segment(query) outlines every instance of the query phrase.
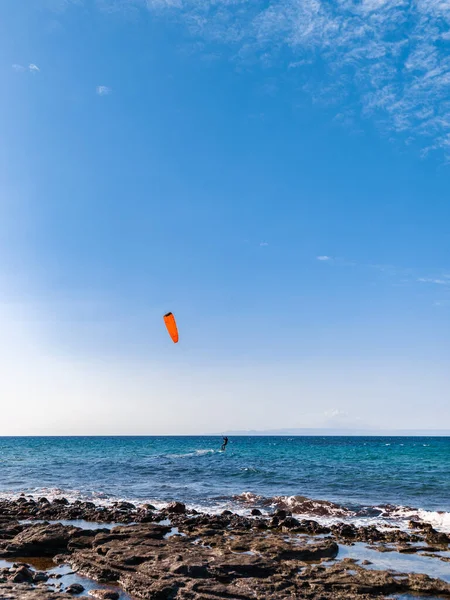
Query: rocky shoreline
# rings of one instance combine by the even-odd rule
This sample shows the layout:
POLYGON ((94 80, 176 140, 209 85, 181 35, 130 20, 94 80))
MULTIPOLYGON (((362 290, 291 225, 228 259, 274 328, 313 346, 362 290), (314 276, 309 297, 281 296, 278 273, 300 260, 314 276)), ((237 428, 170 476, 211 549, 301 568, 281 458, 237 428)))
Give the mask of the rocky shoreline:
POLYGON ((368 562, 349 558, 339 559, 339 548, 360 542, 375 550, 432 557, 437 561, 449 562, 450 536, 420 522, 411 522, 409 532, 393 528, 380 530, 374 526, 359 527, 346 523, 325 527, 312 520, 298 520, 284 509, 265 515, 255 508, 250 516, 241 516, 225 510, 221 515, 209 515, 190 510, 180 503, 174 503, 161 510, 147 504, 140 507, 123 501, 106 507, 80 501, 70 502, 63 498, 51 501, 22 496, 17 499, 0 501, 0 558, 9 562, 0 571, 0 598, 32 600, 73 598, 83 593, 81 586, 58 590, 46 571, 29 568, 33 560, 44 557, 55 564, 63 564, 99 583, 116 585, 119 591, 96 589, 89 592, 92 597, 117 599, 122 589, 130 598, 150 600, 242 600, 263 599, 292 600, 297 598, 325 600, 384 598, 406 594, 417 594, 434 598, 450 598, 450 583, 422 574, 370 569, 368 562), (86 521, 97 524, 87 528, 75 526, 71 521, 86 521))

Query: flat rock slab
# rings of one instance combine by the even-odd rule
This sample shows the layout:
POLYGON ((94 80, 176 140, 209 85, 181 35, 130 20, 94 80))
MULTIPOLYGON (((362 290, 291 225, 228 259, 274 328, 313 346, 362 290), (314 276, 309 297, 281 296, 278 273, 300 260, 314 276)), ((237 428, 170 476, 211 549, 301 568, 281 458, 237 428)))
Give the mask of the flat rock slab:
POLYGON ((77 536, 79 529, 74 527, 69 527, 58 524, 40 524, 27 527, 13 538, 9 542, 4 548, 2 555, 6 557, 11 556, 53 556, 61 552, 66 551, 70 539, 77 536))
POLYGON ((191 536, 165 538, 155 525, 142 525, 117 528, 108 535, 100 534, 93 539, 92 548, 74 551, 67 559, 74 568, 99 581, 106 582, 117 582, 133 597, 145 600, 244 600, 266 599, 289 600, 304 598, 328 600, 382 598, 394 593, 418 593, 450 596, 450 585, 428 577, 408 574, 395 574, 385 571, 368 571, 352 561, 340 561, 334 564, 323 565, 320 561, 336 558, 339 548, 333 540, 281 535, 281 533, 227 530, 218 532, 208 530, 204 539, 191 536))

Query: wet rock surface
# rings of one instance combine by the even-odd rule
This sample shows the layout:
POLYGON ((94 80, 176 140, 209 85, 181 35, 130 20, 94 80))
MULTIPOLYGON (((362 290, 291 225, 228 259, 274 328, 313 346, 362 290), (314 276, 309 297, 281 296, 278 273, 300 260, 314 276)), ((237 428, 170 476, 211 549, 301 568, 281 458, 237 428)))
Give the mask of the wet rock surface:
MULTIPOLYGON (((68 564, 76 571, 98 582, 119 585, 133 598, 151 600, 244 600, 274 598, 281 600, 301 598, 328 600, 382 598, 395 594, 416 594, 450 598, 450 584, 424 575, 367 569, 353 559, 339 560, 339 544, 351 545, 357 542, 363 542, 380 551, 414 554, 419 552, 439 558, 434 552, 448 550, 449 536, 435 531, 432 527, 412 524, 409 532, 391 529, 381 531, 374 526, 359 527, 346 523, 325 527, 312 520, 299 520, 283 507, 267 516, 256 510, 250 518, 225 511, 220 515, 207 515, 188 510, 182 503, 174 503, 159 511, 148 505, 140 507, 124 502, 105 508, 86 502, 68 503, 64 498, 53 502, 22 497, 15 501, 0 501, 0 557, 25 561, 27 557, 51 557, 55 563, 68 564), (85 530, 71 525, 43 523, 19 524, 24 519, 70 520, 79 519, 99 522, 98 529, 85 530), (100 524, 117 522, 129 524, 106 529, 100 524)), ((46 586, 46 574, 34 571, 22 562, 12 569, 0 570, 0 598, 69 598, 84 591, 75 586, 66 593, 50 592, 46 586)), ((100 598, 118 598, 118 593, 111 590, 90 590, 89 595, 100 598)))
POLYGON ((80 584, 75 583, 70 585, 69 585, 65 591, 69 594, 73 595, 77 595, 83 592, 85 588, 80 584))
POLYGON ((72 597, 69 594, 57 592, 50 589, 45 583, 48 579, 48 575, 45 572, 33 571, 27 565, 21 564, 16 564, 11 568, 6 568, 0 569, 0 600, 67 600, 72 597))
POLYGON ((66 551, 70 540, 79 535, 79 529, 72 527, 68 527, 58 524, 43 524, 26 527, 8 542, 3 544, 2 553, 3 557, 14 556, 53 556, 58 553, 66 551))
POLYGON ((1 600, 66 600, 73 599, 73 596, 65 593, 54 592, 45 587, 46 586, 40 587, 22 586, 20 587, 8 584, 0 584, 0 596, 1 600))
POLYGON ((107 507, 95 505, 91 502, 76 501, 70 504, 65 498, 58 498, 51 501, 44 497, 37 499, 23 496, 16 500, 0 500, 0 519, 26 520, 30 519, 55 520, 75 520, 82 519, 102 523, 130 523, 136 521, 151 520, 154 512, 149 508, 141 507, 137 508, 133 503, 119 502, 107 507))

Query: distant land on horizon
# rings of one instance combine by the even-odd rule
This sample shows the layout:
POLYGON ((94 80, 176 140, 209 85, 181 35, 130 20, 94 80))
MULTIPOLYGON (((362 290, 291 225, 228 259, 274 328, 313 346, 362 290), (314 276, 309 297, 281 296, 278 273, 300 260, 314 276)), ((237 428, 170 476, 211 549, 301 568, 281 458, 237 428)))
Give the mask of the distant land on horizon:
POLYGON ((226 431, 220 434, 230 436, 362 436, 385 437, 427 437, 450 436, 450 429, 434 430, 406 430, 398 429, 388 430, 382 429, 378 430, 372 429, 368 429, 320 428, 288 428, 284 429, 262 430, 242 430, 226 431))

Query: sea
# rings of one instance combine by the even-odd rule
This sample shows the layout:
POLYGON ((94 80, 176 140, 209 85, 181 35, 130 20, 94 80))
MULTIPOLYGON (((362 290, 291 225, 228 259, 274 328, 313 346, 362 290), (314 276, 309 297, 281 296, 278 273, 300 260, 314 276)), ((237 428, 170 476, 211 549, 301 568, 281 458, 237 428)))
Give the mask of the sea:
POLYGON ((0 437, 0 497, 15 497, 21 494, 51 498, 64 496, 70 500, 90 500, 104 505, 119 500, 152 504, 159 507, 176 500, 200 511, 215 513, 227 509, 247 515, 255 507, 268 514, 277 508, 286 508, 299 517, 314 519, 324 523, 346 521, 358 524, 407 527, 410 519, 431 523, 437 530, 450 532, 450 437, 298 437, 242 436, 230 437, 226 451, 220 451, 222 439, 215 436, 125 437, 0 437))

